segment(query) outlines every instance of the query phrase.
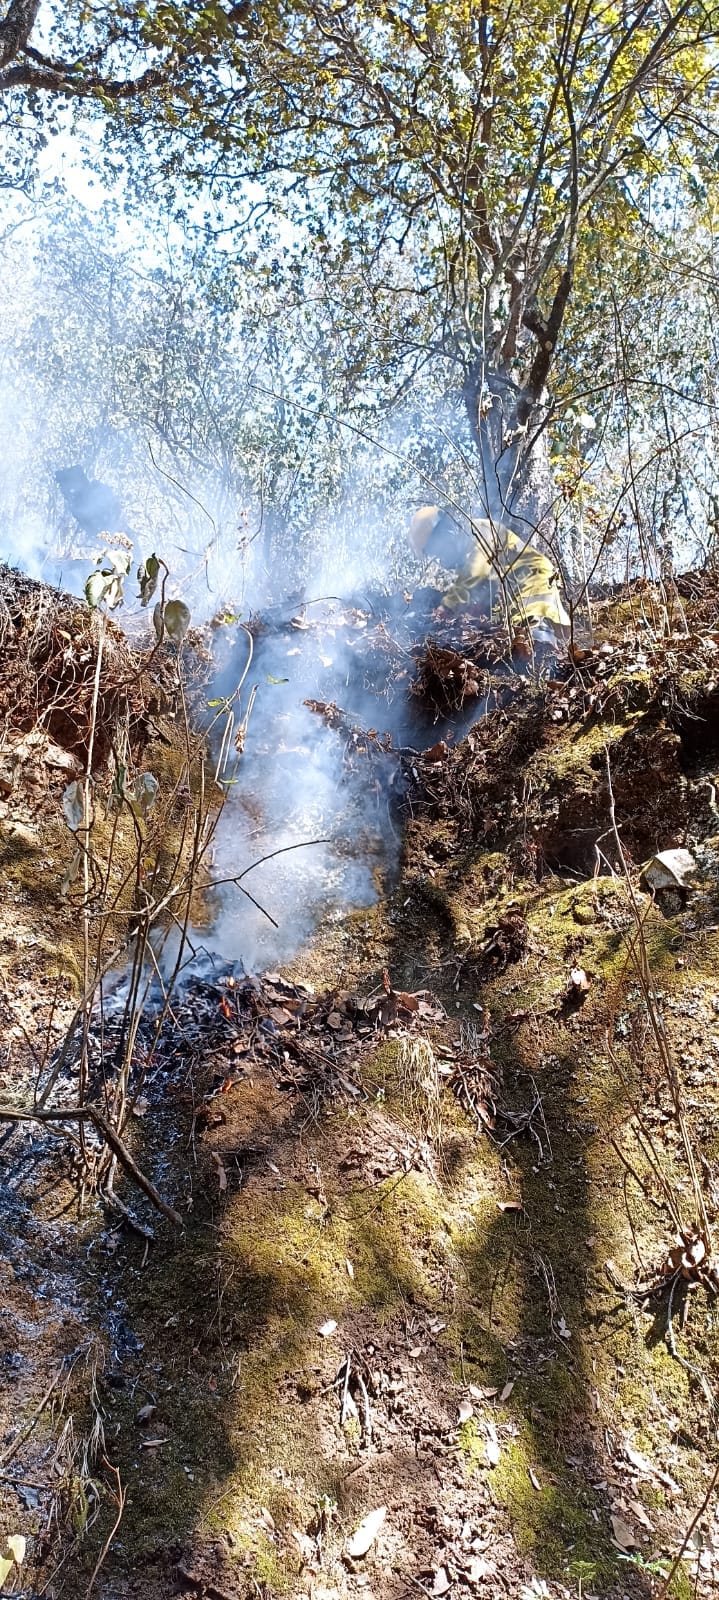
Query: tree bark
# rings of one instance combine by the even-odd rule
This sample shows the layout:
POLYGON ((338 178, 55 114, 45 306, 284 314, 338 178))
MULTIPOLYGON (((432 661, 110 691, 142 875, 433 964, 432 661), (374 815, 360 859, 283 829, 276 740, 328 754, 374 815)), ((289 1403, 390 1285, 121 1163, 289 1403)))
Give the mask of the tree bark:
POLYGON ((28 43, 38 14, 40 0, 12 0, 0 25, 0 70, 6 67, 28 43))
POLYGON ((565 579, 571 578, 573 563, 569 540, 558 535, 555 513, 556 493, 550 460, 550 440, 548 422, 551 407, 545 392, 536 400, 505 371, 479 361, 469 370, 464 389, 464 401, 480 461, 479 490, 481 513, 491 521, 509 527, 522 538, 545 550, 560 568, 565 579))

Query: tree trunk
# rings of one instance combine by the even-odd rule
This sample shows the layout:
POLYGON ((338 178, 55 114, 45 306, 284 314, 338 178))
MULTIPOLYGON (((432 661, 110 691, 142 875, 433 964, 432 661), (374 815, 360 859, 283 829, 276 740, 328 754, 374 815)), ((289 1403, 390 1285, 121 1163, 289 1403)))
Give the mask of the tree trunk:
POLYGON ((464 397, 473 437, 480 457, 479 490, 481 511, 490 521, 503 524, 548 553, 561 569, 566 580, 570 577, 573 564, 568 540, 558 536, 555 514, 556 495, 549 455, 548 402, 545 395, 535 401, 506 373, 481 364, 470 371, 465 384, 464 397))

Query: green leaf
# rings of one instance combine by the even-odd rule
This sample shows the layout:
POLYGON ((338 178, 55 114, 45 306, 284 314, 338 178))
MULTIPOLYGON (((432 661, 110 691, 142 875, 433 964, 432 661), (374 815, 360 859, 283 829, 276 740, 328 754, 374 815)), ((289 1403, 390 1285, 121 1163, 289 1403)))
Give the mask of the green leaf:
POLYGON ((290 681, 288 677, 276 677, 268 673, 267 676, 267 682, 274 685, 283 684, 290 681))

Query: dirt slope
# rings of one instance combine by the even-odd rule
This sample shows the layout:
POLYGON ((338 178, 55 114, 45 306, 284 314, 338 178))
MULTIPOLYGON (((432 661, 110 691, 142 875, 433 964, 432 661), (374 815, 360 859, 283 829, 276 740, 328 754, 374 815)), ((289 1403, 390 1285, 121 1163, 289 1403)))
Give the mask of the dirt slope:
MULTIPOLYGON (((406 1595, 655 1597, 710 1484, 718 1449, 719 1311, 708 1270, 682 1269, 672 1208, 689 1224, 697 1205, 676 1108, 627 941, 636 933, 610 820, 607 750, 619 832, 637 891, 651 969, 709 1228, 716 1227, 719 1081, 719 842, 713 789, 719 606, 709 583, 687 605, 687 631, 660 638, 645 594, 599 617, 599 646, 536 687, 527 678, 503 685, 504 704, 460 742, 415 759, 399 882, 374 908, 323 929, 288 971, 253 981, 219 968, 197 979, 177 1008, 132 1125, 133 1151, 186 1221, 178 1233, 118 1183, 150 1241, 89 1199, 79 1219, 66 1144, 14 1129, 2 1141, 6 1275, 2 1325, 6 1412, 0 1483, 5 1531, 28 1536, 26 1594, 83 1595, 107 1539, 111 1541, 94 1590, 111 1600, 179 1596, 398 1600, 406 1595), (638 887, 638 865, 663 848, 691 849, 692 881, 652 905, 638 887), (351 1538, 367 1514, 386 1511, 367 1554, 352 1556, 351 1538), (26 1440, 23 1430, 52 1383, 56 1386, 26 1440)), ((719 1579, 717 1498, 710 1500, 670 1587, 674 1596, 710 1595, 719 1579)), ((35 1030, 48 1018, 45 994, 13 966, 7 1025, 35 1030)))

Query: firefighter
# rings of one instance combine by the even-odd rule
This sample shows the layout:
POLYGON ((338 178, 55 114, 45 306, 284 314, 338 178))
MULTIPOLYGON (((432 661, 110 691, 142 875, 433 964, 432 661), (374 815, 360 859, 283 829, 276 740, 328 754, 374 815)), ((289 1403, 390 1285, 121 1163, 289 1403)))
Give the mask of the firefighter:
POLYGON ((412 518, 409 531, 410 541, 416 555, 437 561, 444 568, 456 571, 456 578, 442 599, 442 607, 451 611, 467 606, 480 597, 482 586, 494 582, 503 593, 511 625, 515 631, 530 627, 535 641, 553 643, 570 624, 559 590, 559 577, 551 558, 507 527, 483 519, 469 520, 467 534, 452 514, 435 506, 422 506, 412 518))

